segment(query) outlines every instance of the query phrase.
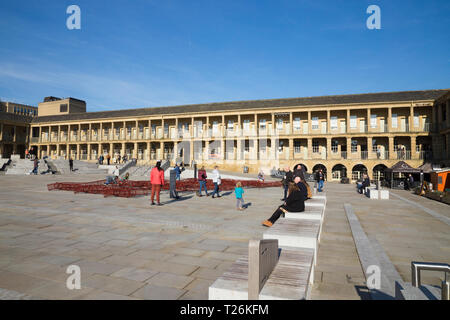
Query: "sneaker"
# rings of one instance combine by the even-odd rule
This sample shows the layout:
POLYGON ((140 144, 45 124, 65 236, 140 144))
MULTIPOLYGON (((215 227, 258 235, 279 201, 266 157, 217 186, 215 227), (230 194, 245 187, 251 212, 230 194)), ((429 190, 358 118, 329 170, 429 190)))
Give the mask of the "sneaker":
POLYGON ((163 206, 163 204, 162 203, 158 203, 157 206, 163 206))
POLYGON ((214 194, 212 197, 213 198, 215 198, 214 194))
POLYGON ((274 224, 268 220, 266 220, 262 222, 262 225, 268 227, 270 227, 274 224))
POLYGON ((219 198, 223 196, 217 195, 218 199, 219 198))
POLYGON ((151 205, 155 205, 154 201, 153 203, 152 201, 151 205))

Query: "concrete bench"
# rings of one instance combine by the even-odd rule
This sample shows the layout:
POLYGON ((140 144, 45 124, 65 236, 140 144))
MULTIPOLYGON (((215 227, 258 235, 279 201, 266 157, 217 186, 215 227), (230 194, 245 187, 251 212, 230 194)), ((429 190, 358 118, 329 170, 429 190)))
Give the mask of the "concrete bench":
POLYGON ((314 270, 314 252, 312 249, 296 248, 279 248, 276 240, 254 240, 249 242, 249 255, 241 257, 232 264, 228 270, 209 287, 209 300, 227 300, 268 299, 272 300, 277 299, 309 299, 310 289, 313 282, 314 270))
POLYGON ((317 250, 321 231, 321 221, 317 220, 309 220, 299 219, 285 218, 283 219, 278 219, 276 223, 266 231, 263 234, 263 239, 277 239, 280 247, 287 247, 308 248, 314 250, 314 262, 316 263, 317 250))
POLYGON ((389 190, 385 189, 377 189, 374 187, 368 187, 370 188, 366 188, 366 195, 371 199, 381 199, 386 200, 384 199, 389 199, 389 190))
POLYGON ((304 212, 286 212, 285 214, 285 218, 291 219, 310 220, 315 220, 320 221, 321 224, 323 221, 324 214, 324 210, 308 211, 305 210, 304 212))
POLYGON ((314 197, 305 201, 305 207, 320 207, 325 208, 326 206, 326 198, 322 198, 314 197))

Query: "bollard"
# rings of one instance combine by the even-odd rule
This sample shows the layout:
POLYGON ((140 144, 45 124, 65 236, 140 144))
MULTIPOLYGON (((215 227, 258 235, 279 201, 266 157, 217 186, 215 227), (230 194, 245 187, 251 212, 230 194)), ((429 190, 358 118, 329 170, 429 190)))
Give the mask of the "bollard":
POLYGON ((176 190, 176 173, 174 169, 170 170, 170 176, 169 185, 170 189, 169 194, 171 199, 178 199, 179 197, 176 190))
POLYGON ((442 283, 441 296, 441 300, 450 300, 450 285, 448 281, 444 280, 442 283))

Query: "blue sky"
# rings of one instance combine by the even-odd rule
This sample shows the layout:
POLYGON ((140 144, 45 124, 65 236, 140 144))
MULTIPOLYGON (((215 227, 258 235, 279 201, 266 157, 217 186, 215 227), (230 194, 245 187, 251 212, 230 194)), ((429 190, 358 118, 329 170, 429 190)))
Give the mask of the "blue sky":
POLYGON ((206 1, 141 0, 125 1, 75 0, 41 1, 0 1, 0 99, 35 105, 45 96, 74 97, 85 100, 90 111, 241 100, 265 99, 388 91, 450 88, 450 1, 422 0, 369 1, 361 0, 320 1, 316 0, 277 1, 253 0, 206 1), (66 7, 76 3, 81 9, 81 30, 67 30, 66 25, 66 7), (376 3, 381 9, 381 30, 366 29, 367 7, 376 3))

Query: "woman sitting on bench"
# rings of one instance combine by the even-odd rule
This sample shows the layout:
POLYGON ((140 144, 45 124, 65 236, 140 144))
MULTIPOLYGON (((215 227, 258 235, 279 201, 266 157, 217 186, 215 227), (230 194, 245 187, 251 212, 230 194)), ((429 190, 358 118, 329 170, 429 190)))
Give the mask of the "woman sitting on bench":
POLYGON ((270 227, 274 224, 283 213, 290 212, 304 212, 305 208, 304 202, 307 196, 307 191, 305 185, 301 181, 301 177, 295 177, 294 182, 289 184, 288 194, 289 194, 284 204, 278 207, 277 209, 269 219, 262 222, 262 226, 270 227))

